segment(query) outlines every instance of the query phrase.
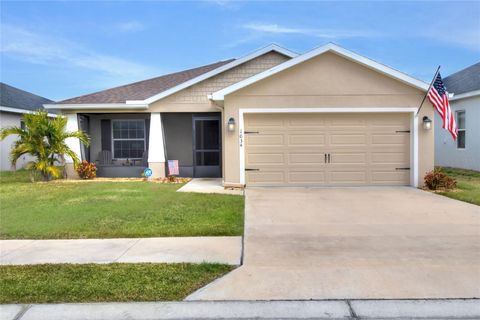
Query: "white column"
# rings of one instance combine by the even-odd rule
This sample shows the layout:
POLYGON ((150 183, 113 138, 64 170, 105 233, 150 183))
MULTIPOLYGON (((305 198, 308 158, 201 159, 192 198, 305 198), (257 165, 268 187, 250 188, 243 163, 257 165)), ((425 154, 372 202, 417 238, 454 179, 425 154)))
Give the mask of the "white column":
POLYGON ((419 126, 419 121, 418 116, 416 112, 412 113, 411 128, 411 148, 410 146, 411 160, 410 170, 411 176, 411 185, 418 188, 419 182, 419 167, 418 169, 419 161, 419 154, 418 156, 419 148, 419 140, 418 136, 419 126))
MULTIPOLYGON (((78 175, 75 170, 72 157, 65 155, 65 172, 68 179, 78 179, 78 175)), ((72 114, 66 114, 67 120, 66 131, 70 132, 79 130, 78 118, 76 113, 72 114)), ((67 138, 66 141, 67 146, 75 153, 81 161, 81 153, 80 140, 77 138, 67 138)))
MULTIPOLYGON (((67 119, 66 131, 71 132, 80 130, 79 129, 79 127, 77 114, 68 114, 66 115, 67 119)), ((73 151, 74 151, 78 158, 81 160, 81 153, 80 140, 77 138, 67 138, 66 141, 67 146, 73 151)), ((70 156, 65 156, 65 159, 66 163, 73 164, 73 160, 70 156)))
POLYGON ((160 112, 155 113, 151 113, 150 122, 149 144, 148 155, 148 162, 150 169, 152 169, 153 173, 152 178, 158 178, 165 177, 165 152, 163 132, 160 112))

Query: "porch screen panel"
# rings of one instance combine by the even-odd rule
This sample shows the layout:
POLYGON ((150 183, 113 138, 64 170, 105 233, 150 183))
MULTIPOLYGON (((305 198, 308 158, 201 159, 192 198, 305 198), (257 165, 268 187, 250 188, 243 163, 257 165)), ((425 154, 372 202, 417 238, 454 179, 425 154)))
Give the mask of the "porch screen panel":
POLYGON ((109 150, 109 152, 112 148, 111 139, 111 120, 109 119, 102 119, 101 122, 101 146, 102 150, 109 150))
POLYGON ((140 119, 138 120, 113 120, 112 123, 113 157, 117 159, 138 159, 142 158, 145 148, 145 119, 140 119))

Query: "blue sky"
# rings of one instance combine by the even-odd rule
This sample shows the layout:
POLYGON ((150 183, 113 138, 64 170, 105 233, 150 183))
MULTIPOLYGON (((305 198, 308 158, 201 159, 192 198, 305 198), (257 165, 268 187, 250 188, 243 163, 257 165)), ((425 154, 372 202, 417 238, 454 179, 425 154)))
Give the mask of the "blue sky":
POLYGON ((1 1, 1 81, 52 99, 58 100, 213 62, 243 55, 271 43, 275 43, 301 53, 331 41, 349 49, 427 81, 432 77, 437 65, 441 64, 444 76, 480 61, 480 2, 297 2, 238 2, 217 0, 190 2, 72 2, 7 2, 1 1))

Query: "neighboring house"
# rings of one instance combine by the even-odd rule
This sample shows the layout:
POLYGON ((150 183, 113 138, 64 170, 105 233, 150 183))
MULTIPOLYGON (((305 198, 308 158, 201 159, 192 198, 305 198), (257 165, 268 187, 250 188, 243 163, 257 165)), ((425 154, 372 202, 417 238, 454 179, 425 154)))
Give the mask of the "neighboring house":
MULTIPOLYGON (((84 128, 90 134, 92 142, 89 149, 82 147, 77 139, 70 141, 70 145, 82 158, 98 162, 100 176, 139 176, 147 165, 152 169, 155 177, 162 177, 168 173, 165 166, 167 160, 179 160, 180 175, 194 177, 222 177, 225 187, 261 186, 388 185, 420 185, 425 173, 434 167, 434 132, 422 128, 422 117, 434 118, 434 111, 430 104, 424 106, 418 116, 416 112, 428 87, 426 83, 333 44, 328 44, 300 55, 275 45, 268 46, 240 59, 229 60, 62 101, 44 107, 61 109, 69 117, 68 129, 84 128)), ((69 160, 68 170, 73 178, 72 166, 69 160)))
MULTIPOLYGON (((17 88, 8 85, 4 83, 0 83, 0 128, 12 127, 15 126, 17 127, 22 126, 22 116, 26 113, 30 113, 43 108, 43 104, 54 102, 53 101, 17 88)), ((12 135, 0 142, 0 170, 4 171, 12 169, 9 155, 12 145, 17 138, 12 135)), ((22 168, 27 162, 31 161, 31 156, 26 155, 19 158, 15 169, 22 168)))
POLYGON ((445 78, 444 81, 448 92, 454 96, 450 98, 450 104, 455 116, 456 122, 458 129, 458 138, 455 142, 446 130, 443 130, 441 125, 442 121, 438 114, 435 116, 437 124, 435 128, 435 165, 440 166, 468 169, 480 171, 480 63, 477 63, 445 78))

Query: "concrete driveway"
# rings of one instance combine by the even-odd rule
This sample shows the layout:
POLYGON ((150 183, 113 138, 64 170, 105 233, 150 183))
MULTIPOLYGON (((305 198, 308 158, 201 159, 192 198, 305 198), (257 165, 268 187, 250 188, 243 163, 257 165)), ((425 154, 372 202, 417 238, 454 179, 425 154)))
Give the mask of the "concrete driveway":
POLYGON ((187 300, 223 300, 252 299, 256 300, 293 299, 448 298, 465 298, 480 297, 480 207, 408 187, 366 188, 256 188, 246 190, 246 224, 244 244, 244 265, 222 278, 192 294, 187 300))

